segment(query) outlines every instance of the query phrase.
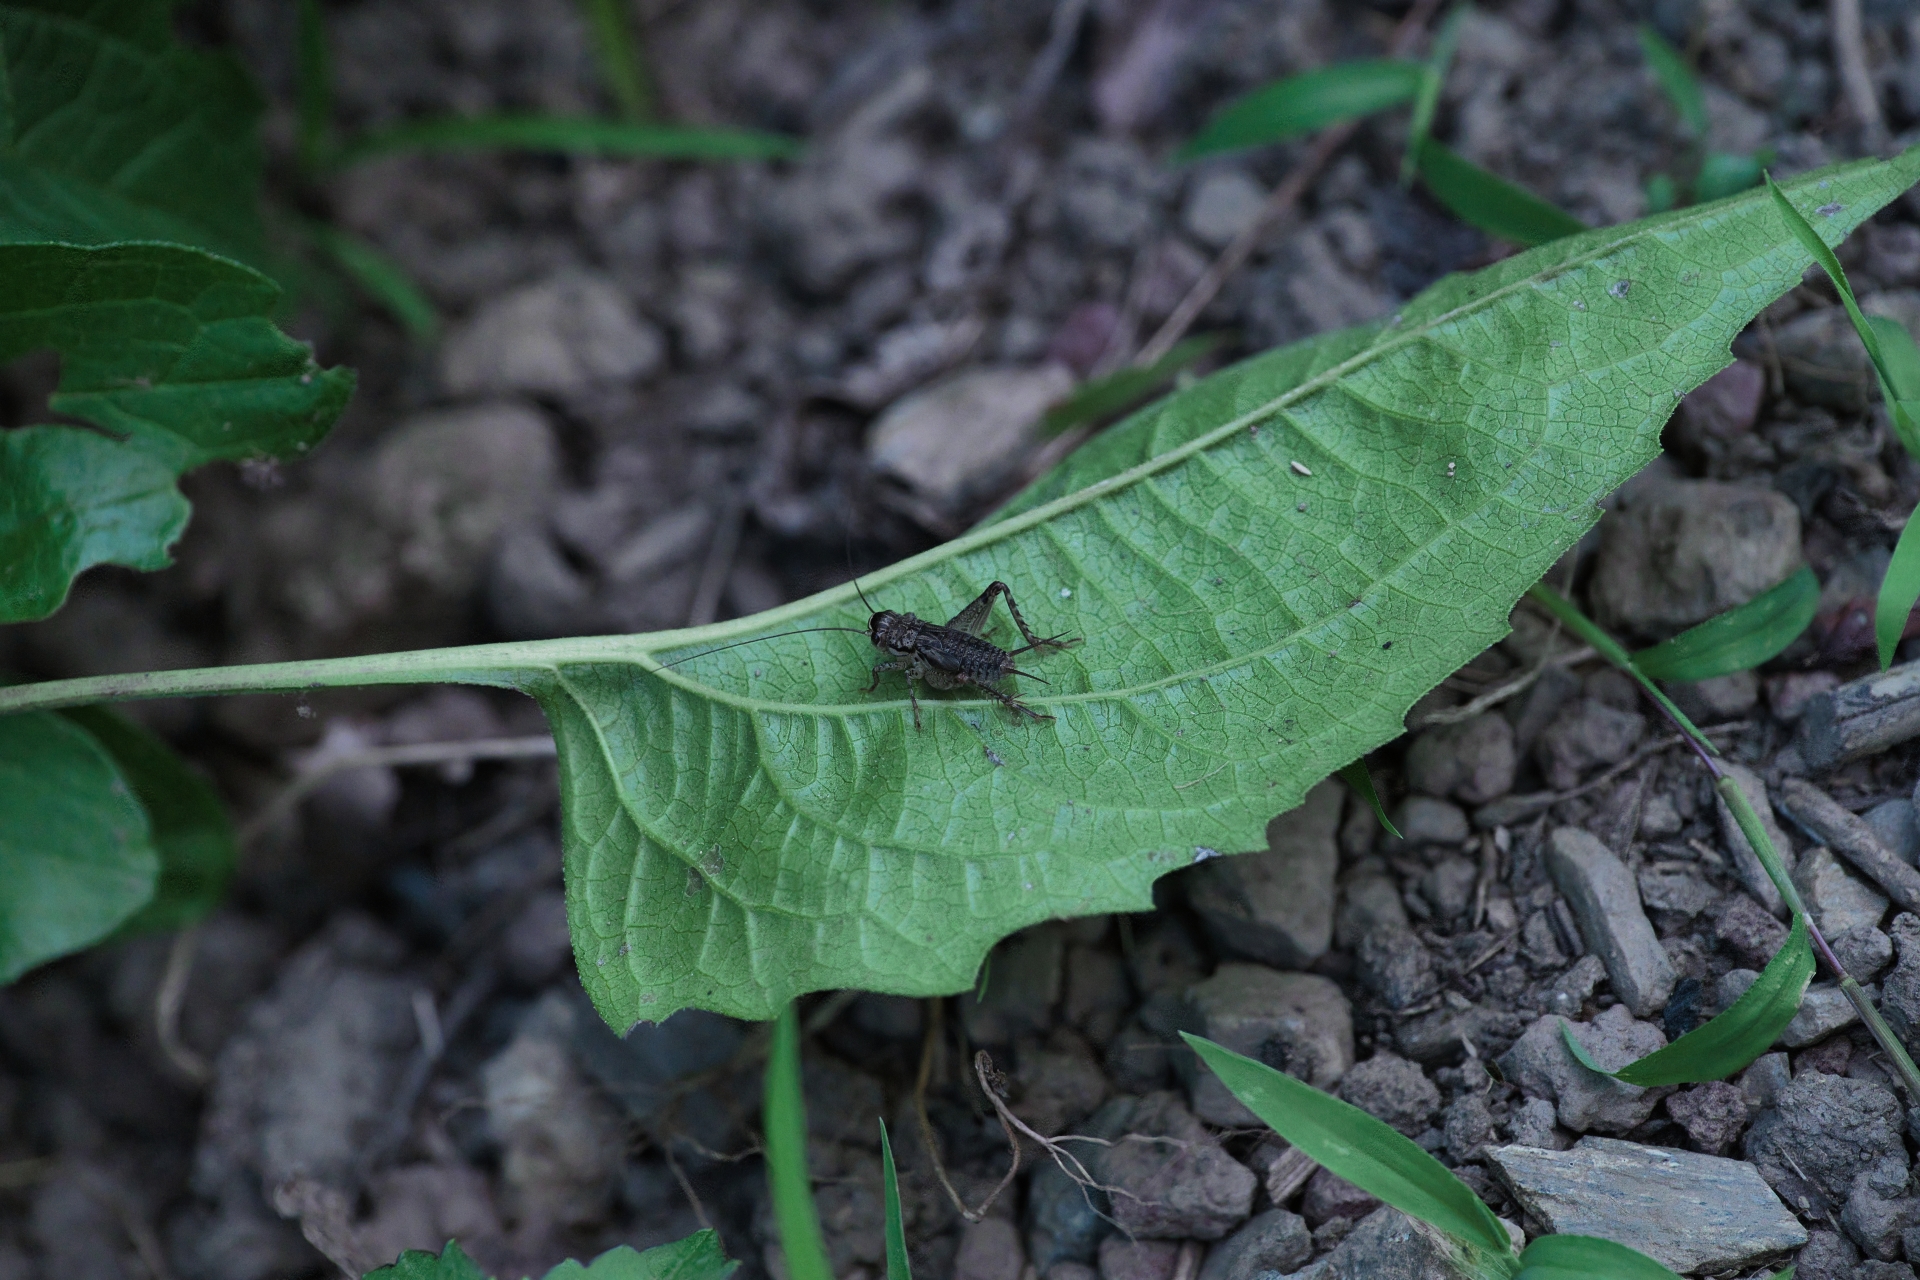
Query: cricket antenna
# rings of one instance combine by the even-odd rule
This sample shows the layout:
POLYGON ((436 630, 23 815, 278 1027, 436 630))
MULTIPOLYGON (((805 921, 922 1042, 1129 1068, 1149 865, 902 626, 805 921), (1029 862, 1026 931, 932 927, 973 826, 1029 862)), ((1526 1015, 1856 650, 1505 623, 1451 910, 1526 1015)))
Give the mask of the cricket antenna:
POLYGON ((867 631, 857 628, 830 626, 797 629, 755 637, 699 651, 659 665, 664 669, 672 667, 691 660, 747 644, 795 635, 828 631, 843 631, 867 636, 867 631))
POLYGON ((864 605, 870 614, 877 612, 866 597, 857 576, 854 572, 851 557, 851 520, 844 526, 845 548, 845 557, 851 580, 864 605))

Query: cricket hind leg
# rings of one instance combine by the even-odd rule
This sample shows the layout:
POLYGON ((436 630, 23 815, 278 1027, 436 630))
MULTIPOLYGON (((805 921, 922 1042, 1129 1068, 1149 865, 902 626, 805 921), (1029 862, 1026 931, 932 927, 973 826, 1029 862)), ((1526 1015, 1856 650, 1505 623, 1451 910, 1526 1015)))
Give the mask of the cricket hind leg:
POLYGON ((965 684, 996 700, 1016 713, 1025 715, 1037 722, 1052 722, 1057 718, 1050 714, 1040 713, 1023 703, 1016 697, 980 681, 964 680, 965 684))
POLYGON ((1014 595, 1005 582, 995 580, 977 598, 948 622, 948 627, 976 636, 980 635, 995 598, 1004 596, 1008 610, 1026 643, 1022 648, 1010 651, 1016 653, 1066 648, 1079 642, 1079 638, 1060 635, 1044 638, 1035 635, 1018 608, 1014 595))

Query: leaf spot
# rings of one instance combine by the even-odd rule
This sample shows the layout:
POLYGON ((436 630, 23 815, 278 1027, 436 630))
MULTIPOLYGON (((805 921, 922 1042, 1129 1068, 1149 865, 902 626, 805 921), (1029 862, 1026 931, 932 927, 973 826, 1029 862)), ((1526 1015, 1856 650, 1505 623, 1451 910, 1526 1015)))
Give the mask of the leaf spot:
POLYGON ((1831 202, 1817 208, 1815 212, 1821 216, 1830 218, 1845 210, 1845 205, 1839 202, 1831 202))
POLYGON ((997 767, 1004 766, 1005 762, 990 746, 983 745, 983 751, 986 759, 993 765, 997 767))
POLYGON ((1297 460, 1291 460, 1289 466, 1298 475, 1310 477, 1314 474, 1306 465, 1297 460))
POLYGON ((687 869, 687 880, 685 888, 685 896, 692 898, 699 897, 705 889, 705 879, 697 868, 690 866, 687 869))
POLYGON ((1578 311, 1582 311, 1586 310, 1585 302, 1579 299, 1574 299, 1571 303, 1572 308, 1578 311))
POLYGON ((1607 291, 1610 296, 1616 299, 1625 299, 1628 295, 1632 286, 1632 281, 1628 279, 1621 279, 1612 284, 1607 291))

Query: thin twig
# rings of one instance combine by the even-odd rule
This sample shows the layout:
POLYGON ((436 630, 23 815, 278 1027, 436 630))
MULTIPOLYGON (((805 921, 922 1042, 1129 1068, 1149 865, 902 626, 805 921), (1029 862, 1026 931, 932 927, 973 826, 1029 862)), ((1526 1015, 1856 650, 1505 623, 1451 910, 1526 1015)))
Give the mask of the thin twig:
POLYGON ((977 1209, 969 1207, 950 1179, 941 1157, 937 1137, 932 1126, 927 1106, 927 1094, 934 1056, 938 1049, 943 1022, 944 1002, 938 998, 928 1001, 929 1013, 914 1093, 916 1114, 923 1143, 936 1178, 963 1219, 971 1223, 981 1221, 1000 1194, 1012 1183, 1020 1168, 1020 1147, 1010 1136, 1011 1164, 1005 1175, 977 1209))
POLYGON ((1876 144, 1884 131, 1884 122, 1866 58, 1860 2, 1856 0, 1829 0, 1830 34, 1837 73, 1852 113, 1871 141, 1876 144))
POLYGON ((1015 104, 1012 124, 1022 125, 1036 113, 1053 87, 1071 55, 1079 30, 1091 0, 1057 0, 1050 22, 1048 41, 1030 67, 1015 104))
POLYGON ((671 1150, 671 1145, 663 1143, 661 1149, 669 1170, 681 1188, 702 1228, 711 1231, 717 1231, 702 1202, 671 1150))
POLYGON ((181 1039, 180 1018, 193 966, 201 926, 197 922, 178 931, 170 945, 165 967, 155 995, 155 1027, 157 1043, 166 1057, 190 1082, 204 1086, 212 1079, 211 1065, 181 1039))
MULTIPOLYGON (((1216 258, 1132 362, 1136 366, 1150 365, 1164 357, 1178 343, 1228 281, 1252 255, 1267 232, 1293 208, 1319 174, 1360 127, 1356 120, 1328 127, 1317 136, 1309 150, 1270 195, 1257 216, 1216 258)), ((1389 57, 1403 57, 1412 47, 1440 0, 1417 0, 1396 28, 1389 46, 1389 57)))
POLYGON ((1487 691, 1459 707, 1438 710, 1425 716, 1415 728, 1461 723, 1526 691, 1551 667, 1577 666, 1598 656, 1592 646, 1583 647, 1558 653, 1548 653, 1523 675, 1487 691))

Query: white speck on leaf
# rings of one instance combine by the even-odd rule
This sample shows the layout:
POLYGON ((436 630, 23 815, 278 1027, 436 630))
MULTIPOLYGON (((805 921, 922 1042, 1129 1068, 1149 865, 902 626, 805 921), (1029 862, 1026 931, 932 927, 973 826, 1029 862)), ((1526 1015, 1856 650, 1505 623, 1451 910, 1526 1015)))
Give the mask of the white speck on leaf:
POLYGON ((1059 592, 1060 599, 1067 599, 1071 598, 1073 593, 1071 588, 1062 587, 1059 592))
POLYGON ((1839 202, 1831 202, 1817 208, 1815 212, 1821 216, 1830 218, 1845 210, 1845 205, 1839 202))
POLYGON ((1302 476, 1312 476, 1313 472, 1304 464, 1296 460, 1292 460, 1289 465, 1294 472, 1302 476))
POLYGON ((1610 296, 1616 299, 1625 299, 1628 295, 1632 286, 1631 280, 1621 279, 1612 284, 1607 291, 1610 296))
POLYGON ((1192 861, 1198 863, 1222 856, 1218 850, 1205 846, 1195 846, 1192 861))

